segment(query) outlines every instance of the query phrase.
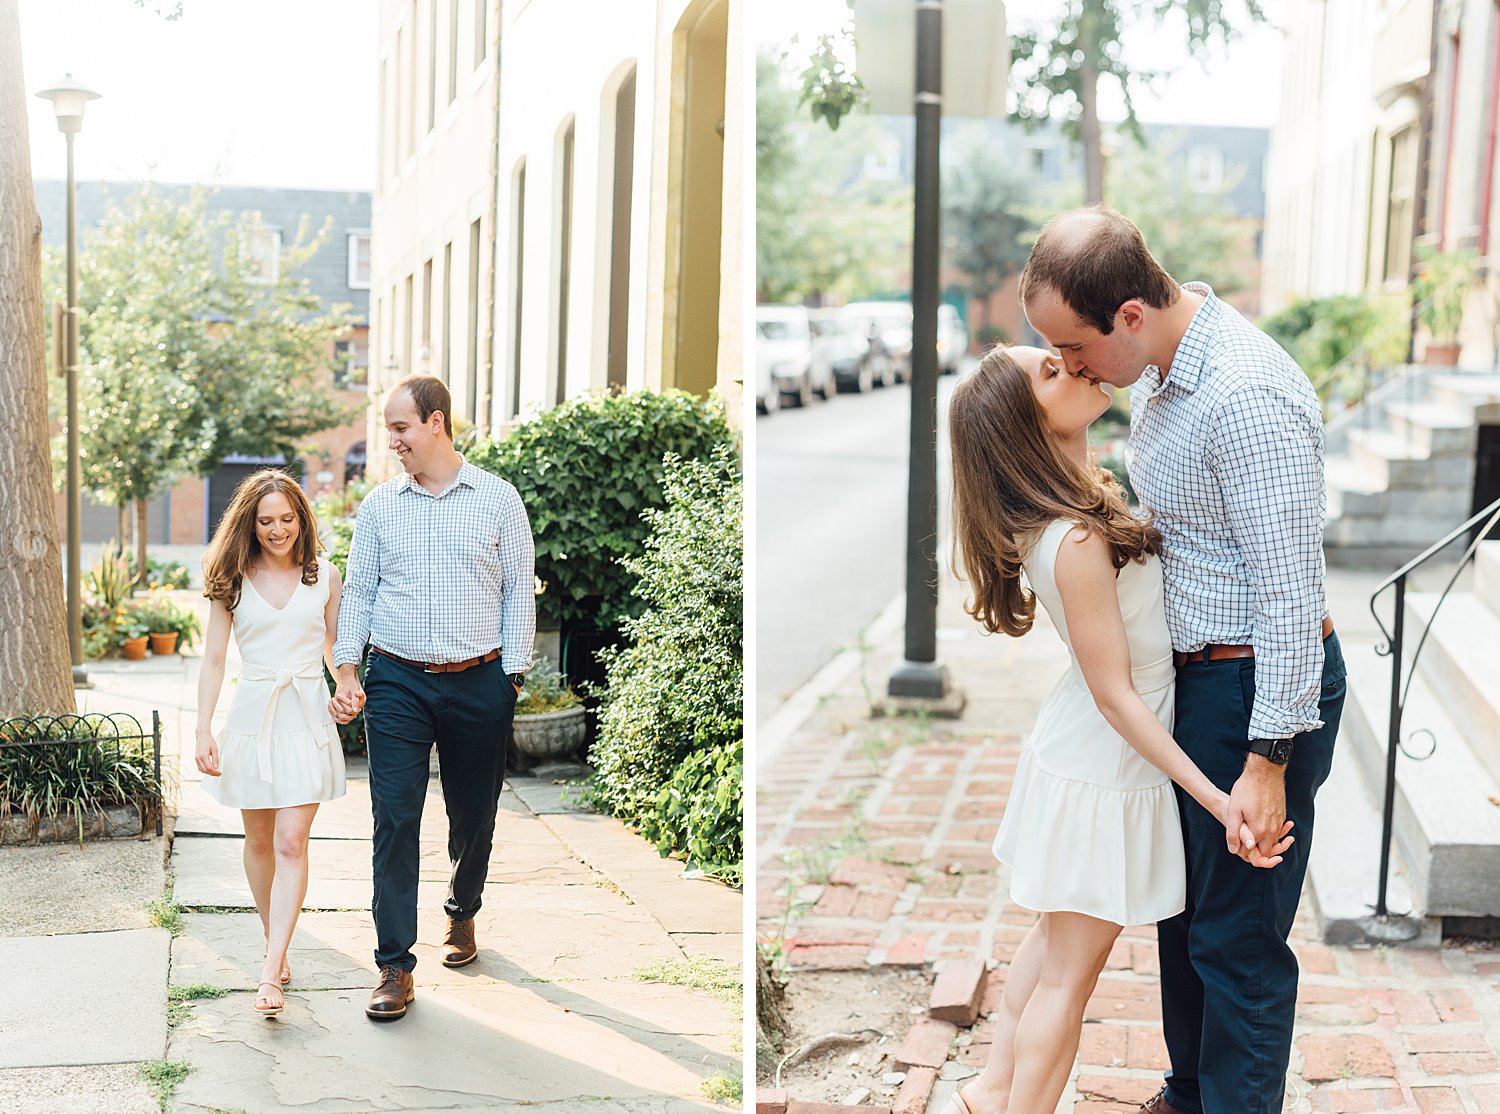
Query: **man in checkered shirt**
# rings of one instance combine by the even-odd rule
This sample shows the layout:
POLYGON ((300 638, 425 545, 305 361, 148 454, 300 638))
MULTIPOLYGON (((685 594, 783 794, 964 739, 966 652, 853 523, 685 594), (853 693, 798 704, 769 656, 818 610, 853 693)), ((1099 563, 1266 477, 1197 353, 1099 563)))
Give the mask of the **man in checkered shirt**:
POLYGON ((335 718, 347 723, 364 706, 373 819, 373 913, 380 981, 365 1010, 372 1019, 401 1018, 413 996, 421 818, 434 742, 449 825, 450 885, 444 907, 448 919, 442 954, 444 966, 459 967, 478 957, 473 920, 482 900, 515 705, 532 653, 535 629, 534 546, 527 514, 513 485, 468 463, 454 450, 448 388, 433 375, 409 375, 385 395, 383 415, 391 446, 404 473, 378 486, 361 504, 351 545, 334 651, 339 686, 329 706, 335 718), (370 647, 363 687, 355 666, 370 647))
POLYGON ((1141 1109, 1152 1114, 1270 1114, 1281 1111, 1293 1026, 1298 967, 1288 940, 1312 844, 1315 792, 1327 777, 1345 693, 1345 666, 1326 611, 1322 541, 1324 517, 1323 432, 1320 404, 1306 376, 1283 350, 1200 283, 1179 286, 1152 258, 1137 227, 1113 210, 1083 209, 1060 215, 1040 234, 1021 279, 1020 293, 1030 324, 1058 351, 1069 373, 1132 389, 1128 463, 1132 485, 1162 534, 1166 613, 1178 667, 1174 734, 1185 752, 1231 798, 1229 832, 1246 823, 1266 854, 1288 818, 1296 840, 1275 869, 1257 870, 1226 849, 1226 827, 1177 789, 1187 855, 1187 904, 1183 913, 1158 925, 1164 1033, 1171 1063, 1164 1090, 1141 1109))

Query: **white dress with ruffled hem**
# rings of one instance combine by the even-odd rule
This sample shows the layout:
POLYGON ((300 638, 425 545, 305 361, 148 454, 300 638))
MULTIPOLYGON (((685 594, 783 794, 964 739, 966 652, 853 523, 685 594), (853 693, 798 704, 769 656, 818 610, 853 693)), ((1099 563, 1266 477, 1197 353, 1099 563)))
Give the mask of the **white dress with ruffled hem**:
POLYGON ((248 576, 243 580, 240 601, 232 615, 232 629, 243 663, 225 728, 218 736, 222 776, 203 778, 204 789, 224 806, 245 809, 277 808, 325 801, 344 795, 346 789, 344 760, 336 728, 327 706, 329 697, 324 678, 325 613, 329 592, 329 563, 320 559, 317 584, 298 583, 286 605, 278 610, 263 599, 248 576))
MULTIPOLYGON (((1027 579, 1070 652, 1071 666, 1045 698, 1035 725, 1024 746, 993 851, 1011 870, 1011 899, 1020 906, 1042 912, 1073 911, 1123 925, 1150 924, 1181 913, 1185 905, 1185 862, 1178 804, 1169 778, 1139 755, 1104 719, 1088 690, 1071 645, 1053 571, 1059 547, 1075 523, 1059 519, 1046 528, 1023 563, 1027 579)), ((1164 610, 1160 561, 1152 555, 1142 564, 1130 562, 1119 572, 1116 585, 1129 646, 1135 688, 1169 732, 1173 727, 1175 674, 1164 610)))

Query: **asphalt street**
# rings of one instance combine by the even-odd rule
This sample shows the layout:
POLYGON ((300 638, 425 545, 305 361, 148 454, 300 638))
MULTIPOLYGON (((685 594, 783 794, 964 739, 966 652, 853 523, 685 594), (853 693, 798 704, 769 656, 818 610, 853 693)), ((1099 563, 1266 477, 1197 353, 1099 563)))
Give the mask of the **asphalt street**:
MULTIPOLYGON (((760 723, 842 649, 858 645, 861 633, 903 587, 905 572, 906 495, 909 433, 909 388, 902 385, 861 394, 840 394, 802 409, 786 409, 756 419, 756 717, 760 723)), ((957 376, 939 379, 939 425, 957 376)), ((942 514, 946 515, 946 457, 938 465, 942 514)))

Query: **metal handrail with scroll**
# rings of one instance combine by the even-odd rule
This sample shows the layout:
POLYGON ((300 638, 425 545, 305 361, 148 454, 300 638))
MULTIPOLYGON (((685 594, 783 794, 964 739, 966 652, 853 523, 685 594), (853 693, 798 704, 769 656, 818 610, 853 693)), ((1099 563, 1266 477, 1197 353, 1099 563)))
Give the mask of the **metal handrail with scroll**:
POLYGON ((1365 932, 1373 939, 1399 940, 1412 938, 1418 931, 1406 919, 1394 920, 1388 915, 1387 894, 1394 812, 1396 761, 1398 751, 1402 750, 1401 737, 1402 717, 1417 663, 1438 612, 1463 569, 1473 559, 1479 545, 1500 522, 1500 500, 1496 500, 1387 577, 1370 596, 1370 611, 1386 641, 1375 649, 1376 655, 1392 657, 1392 667, 1378 893, 1374 916, 1365 924, 1365 932), (1402 680, 1405 592, 1409 574, 1449 546, 1467 531, 1471 531, 1482 521, 1485 525, 1476 531, 1433 608, 1413 653, 1404 686, 1402 680), (1395 587, 1393 631, 1388 630, 1376 610, 1376 600, 1390 587, 1395 587))

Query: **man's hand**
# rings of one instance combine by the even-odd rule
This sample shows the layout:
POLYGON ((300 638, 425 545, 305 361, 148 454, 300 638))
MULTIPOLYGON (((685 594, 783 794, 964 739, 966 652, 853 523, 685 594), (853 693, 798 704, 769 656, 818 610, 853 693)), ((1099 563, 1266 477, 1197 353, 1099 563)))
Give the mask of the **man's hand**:
POLYGON ((1249 754, 1241 774, 1232 787, 1226 819, 1226 831, 1240 834, 1240 853, 1242 857, 1254 849, 1267 859, 1279 854, 1278 847, 1290 841, 1285 838, 1287 832, 1284 775, 1284 767, 1275 765, 1259 755, 1249 754))
POLYGON ((341 724, 347 724, 357 717, 365 703, 365 693, 359 682, 355 665, 351 663, 339 666, 337 689, 328 705, 330 714, 335 721, 341 724))

